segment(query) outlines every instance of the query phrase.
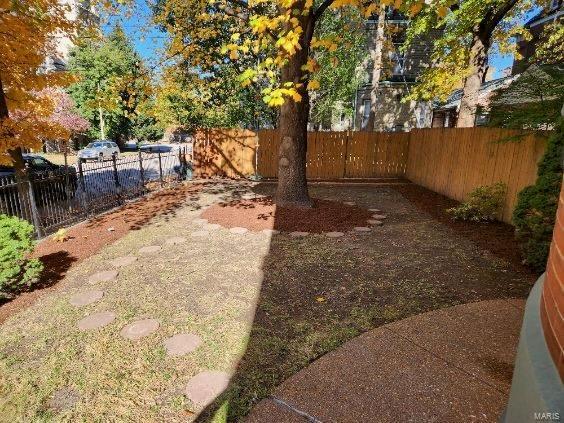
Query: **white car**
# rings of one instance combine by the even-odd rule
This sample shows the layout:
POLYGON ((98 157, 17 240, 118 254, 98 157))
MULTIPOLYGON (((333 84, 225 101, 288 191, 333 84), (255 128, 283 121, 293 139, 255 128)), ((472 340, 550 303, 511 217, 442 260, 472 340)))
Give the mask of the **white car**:
POLYGON ((78 152, 78 157, 81 162, 85 162, 89 160, 95 160, 102 161, 108 159, 112 159, 112 157, 118 158, 119 154, 119 148, 115 142, 107 140, 99 140, 93 142, 89 144, 83 149, 78 152))

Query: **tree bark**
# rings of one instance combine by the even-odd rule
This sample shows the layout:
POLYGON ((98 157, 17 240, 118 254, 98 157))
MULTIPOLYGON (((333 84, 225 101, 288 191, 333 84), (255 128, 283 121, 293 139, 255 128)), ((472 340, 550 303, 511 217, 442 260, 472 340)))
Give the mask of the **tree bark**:
MULTIPOLYGON (((20 209, 20 216, 28 221, 33 222, 32 205, 31 206, 29 187, 30 187, 29 178, 22 153, 22 149, 20 147, 7 151, 13 161, 15 173, 15 177, 17 184, 18 198, 20 209)), ((9 119, 9 112, 5 96, 1 79, 0 80, 0 120, 9 119)))
POLYGON ((278 161, 278 184, 275 199, 278 206, 311 207, 313 204, 308 193, 306 174, 307 126, 309 115, 309 96, 306 88, 307 82, 306 75, 301 67, 307 63, 310 43, 313 32, 315 20, 309 15, 300 19, 303 30, 300 40, 301 49, 291 56, 281 72, 281 78, 282 84, 289 82, 302 85, 297 90, 302 97, 299 103, 290 98, 286 98, 280 112, 279 130, 281 139, 278 161))
POLYGON ((478 35, 474 35, 470 51, 470 62, 471 72, 469 76, 465 79, 463 89, 463 95, 461 99, 460 108, 456 127, 473 127, 475 122, 475 117, 480 87, 485 80, 488 64, 489 39, 483 39, 478 35))
POLYGON ((456 127, 470 127, 474 126, 479 92, 481 85, 485 80, 488 66, 488 54, 491 44, 491 40, 494 30, 515 5, 519 0, 507 0, 496 7, 490 6, 479 23, 474 27, 469 58, 470 72, 469 76, 465 79, 457 123, 456 127))
POLYGON ((381 7, 378 17, 376 36, 374 47, 370 52, 373 64, 372 75, 372 81, 370 95, 370 111, 366 129, 369 131, 375 131, 375 117, 377 109, 377 103, 379 86, 379 82, 381 78, 382 68, 382 54, 384 41, 385 19, 386 18, 385 11, 385 7, 381 7))

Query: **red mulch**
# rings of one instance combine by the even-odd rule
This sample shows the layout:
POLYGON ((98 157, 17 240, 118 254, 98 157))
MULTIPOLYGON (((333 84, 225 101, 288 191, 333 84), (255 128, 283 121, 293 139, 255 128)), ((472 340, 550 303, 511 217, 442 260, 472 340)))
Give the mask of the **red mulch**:
POLYGON ((216 204, 205 210, 201 216, 211 223, 216 223, 228 228, 235 227, 243 227, 253 231, 260 231, 266 229, 274 229, 285 232, 300 231, 315 233, 338 231, 343 232, 351 230, 357 226, 367 226, 367 220, 371 218, 373 213, 357 206, 350 206, 339 202, 315 199, 313 208, 289 207, 277 207, 271 198, 261 198, 250 200, 238 200, 227 203, 216 204))
POLYGON ((447 209, 458 206, 459 202, 417 185, 413 184, 394 185, 393 189, 399 192, 421 210, 427 213, 438 221, 452 229, 462 236, 474 242, 481 248, 490 252, 494 255, 513 264, 516 269, 533 277, 537 276, 531 269, 523 265, 520 248, 515 238, 513 226, 502 222, 473 222, 458 220, 453 220, 451 215, 446 212, 447 209))
POLYGON ((150 221, 153 217, 173 214, 175 209, 185 202, 188 194, 196 194, 200 189, 199 185, 181 185, 183 186, 163 190, 155 193, 150 196, 88 221, 69 228, 67 232, 68 239, 63 242, 54 242, 51 237, 45 239, 38 243, 32 255, 39 258, 44 263, 44 269, 39 284, 33 286, 33 290, 22 293, 7 303, 0 303, 0 323, 4 322, 9 316, 32 305, 39 297, 53 288, 57 282, 61 280, 72 266, 77 264, 101 250, 105 246, 112 243, 121 238, 131 230, 138 230, 150 221))

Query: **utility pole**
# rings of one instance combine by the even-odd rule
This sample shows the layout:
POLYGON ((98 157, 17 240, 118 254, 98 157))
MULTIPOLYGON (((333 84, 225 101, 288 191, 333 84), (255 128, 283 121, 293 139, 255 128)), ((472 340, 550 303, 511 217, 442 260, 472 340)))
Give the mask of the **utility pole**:
POLYGON ((102 140, 106 139, 105 132, 105 127, 103 113, 100 100, 100 84, 99 81, 97 85, 98 97, 98 109, 99 119, 101 138, 102 140))

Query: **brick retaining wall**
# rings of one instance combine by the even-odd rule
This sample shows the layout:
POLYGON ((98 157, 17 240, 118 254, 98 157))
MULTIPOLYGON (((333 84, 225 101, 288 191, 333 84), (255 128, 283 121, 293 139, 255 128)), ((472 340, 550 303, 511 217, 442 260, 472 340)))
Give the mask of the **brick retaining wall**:
POLYGON ((553 240, 551 245, 549 259, 547 264, 546 279, 544 285, 542 294, 540 316, 546 342, 549 350, 562 380, 564 381, 564 184, 560 196, 556 224, 554 229, 553 240))

